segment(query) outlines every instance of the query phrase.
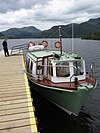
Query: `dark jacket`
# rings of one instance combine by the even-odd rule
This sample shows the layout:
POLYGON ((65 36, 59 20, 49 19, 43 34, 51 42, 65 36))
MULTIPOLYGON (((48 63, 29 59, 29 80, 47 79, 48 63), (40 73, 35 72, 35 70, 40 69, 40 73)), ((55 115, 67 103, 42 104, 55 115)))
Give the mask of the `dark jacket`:
POLYGON ((3 41, 2 45, 3 45, 4 48, 7 48, 7 41, 3 41))

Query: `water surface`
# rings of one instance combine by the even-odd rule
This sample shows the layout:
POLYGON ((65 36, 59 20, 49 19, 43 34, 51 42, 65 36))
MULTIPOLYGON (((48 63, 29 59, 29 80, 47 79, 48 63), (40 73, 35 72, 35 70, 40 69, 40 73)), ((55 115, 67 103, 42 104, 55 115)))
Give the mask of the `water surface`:
MULTIPOLYGON (((32 96, 34 97, 34 103, 36 110, 36 115, 38 119, 38 127, 40 132, 43 133, 100 133, 100 41, 88 40, 82 40, 78 38, 74 39, 74 52, 79 54, 81 56, 86 60, 86 66, 87 72, 90 68, 92 61, 95 66, 95 75, 97 79, 98 85, 97 83, 97 88, 91 92, 83 106, 77 119, 75 119, 70 116, 60 109, 51 103, 41 96, 31 88, 32 92, 32 96)), ((23 44, 29 42, 30 40, 33 41, 34 39, 8 39, 8 46, 10 50, 13 46, 20 44, 23 44)), ((72 40, 67 38, 62 40, 63 44, 63 50, 69 52, 71 52, 72 45, 72 40)), ((50 47, 53 47, 54 41, 58 40, 56 39, 48 39, 48 40, 50 47)), ((36 42, 36 43, 42 40, 35 39, 36 42)), ((0 45, 0 50, 2 50, 2 45, 0 45)), ((3 40, 1 38, 0 43, 1 44, 3 40)))

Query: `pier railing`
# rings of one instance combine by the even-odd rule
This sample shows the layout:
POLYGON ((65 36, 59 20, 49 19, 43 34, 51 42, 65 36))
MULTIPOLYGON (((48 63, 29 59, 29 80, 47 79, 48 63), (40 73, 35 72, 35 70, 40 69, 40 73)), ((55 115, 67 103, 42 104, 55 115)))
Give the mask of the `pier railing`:
POLYGON ((15 54, 19 54, 23 52, 21 51, 26 51, 28 48, 27 44, 20 44, 22 45, 17 45, 13 46, 11 50, 11 54, 9 55, 15 54))

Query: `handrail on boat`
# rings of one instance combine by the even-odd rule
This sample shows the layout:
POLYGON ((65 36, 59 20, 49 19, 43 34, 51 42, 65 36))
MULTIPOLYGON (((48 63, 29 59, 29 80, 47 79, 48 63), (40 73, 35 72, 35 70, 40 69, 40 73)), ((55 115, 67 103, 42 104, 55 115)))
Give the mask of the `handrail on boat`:
POLYGON ((71 85, 71 80, 74 75, 75 74, 71 75, 70 80, 70 87, 71 85))
MULTIPOLYGON (((52 66, 55 67, 60 67, 58 66, 63 67, 69 68, 72 67, 76 70, 78 69, 74 66, 70 66, 60 65, 55 65, 57 66, 52 66)), ((70 80, 70 87, 71 85, 71 80, 74 75, 75 74, 71 75, 70 80)), ((27 71, 25 72, 30 75, 32 77, 34 77, 32 74, 27 71)), ((52 67, 51 65, 41 65, 41 68, 45 66, 47 66, 52 67)), ((44 75, 40 74, 40 72, 39 72, 38 76, 42 76, 44 79, 44 75)), ((40 71, 40 69, 38 70, 40 71)))

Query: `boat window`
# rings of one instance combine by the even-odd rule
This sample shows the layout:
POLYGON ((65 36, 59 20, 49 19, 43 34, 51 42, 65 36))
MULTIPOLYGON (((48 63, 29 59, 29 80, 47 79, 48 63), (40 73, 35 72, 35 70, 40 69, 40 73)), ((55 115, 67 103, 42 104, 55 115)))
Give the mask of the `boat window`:
POLYGON ((49 66, 48 67, 49 71, 49 75, 53 76, 53 70, 52 63, 49 62, 49 66))
POLYGON ((28 57, 26 60, 26 69, 28 73, 29 71, 29 67, 30 59, 28 57))
POLYGON ((56 73, 57 77, 69 77, 70 75, 69 63, 67 62, 58 62, 56 65, 56 73))
POLYGON ((42 74, 42 60, 38 60, 37 65, 37 74, 40 74, 38 75, 42 74))
POLYGON ((40 70, 42 67, 42 61, 38 61, 37 65, 37 69, 40 70))
POLYGON ((32 71, 33 66, 33 62, 31 60, 30 70, 32 71))
POLYGON ((81 61, 76 61, 72 63, 74 64, 72 65, 74 65, 76 69, 74 69, 74 74, 77 75, 83 75, 84 73, 83 66, 83 62, 81 61))

